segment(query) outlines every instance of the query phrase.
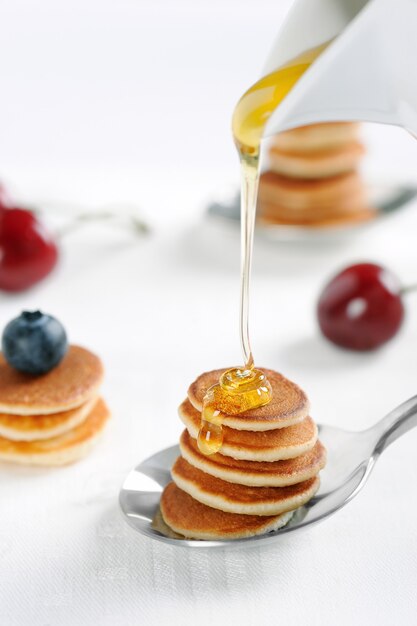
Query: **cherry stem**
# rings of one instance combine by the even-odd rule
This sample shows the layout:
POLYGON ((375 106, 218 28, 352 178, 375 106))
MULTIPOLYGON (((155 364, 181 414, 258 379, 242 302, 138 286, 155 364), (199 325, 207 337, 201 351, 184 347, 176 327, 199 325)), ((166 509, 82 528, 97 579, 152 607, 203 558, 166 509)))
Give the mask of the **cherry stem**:
POLYGON ((69 218, 68 223, 61 228, 57 230, 56 235, 61 238, 66 236, 77 230, 86 224, 94 222, 109 222, 124 219, 127 223, 126 225, 138 235, 147 235, 150 231, 150 227, 138 214, 137 206, 129 206, 129 211, 125 211, 118 210, 117 205, 112 205, 107 208, 104 206, 97 210, 92 210, 69 203, 43 202, 36 206, 26 206, 26 208, 39 215, 44 213, 45 207, 52 212, 60 208, 59 213, 69 218), (79 212, 71 215, 70 211, 74 211, 74 208, 78 208, 79 212))
POLYGON ((406 295, 415 291, 417 291, 417 283, 415 284, 413 284, 403 287, 399 290, 399 294, 402 296, 406 295))
MULTIPOLYGON (((57 235, 60 237, 64 237, 69 234, 77 230, 85 224, 97 221, 103 222, 104 221, 110 221, 116 219, 120 219, 121 216, 116 213, 101 211, 102 212, 83 213, 73 216, 69 223, 57 231, 57 235)), ((150 231, 148 224, 136 216, 130 215, 126 216, 128 220, 128 224, 136 234, 144 235, 148 234, 150 231)))

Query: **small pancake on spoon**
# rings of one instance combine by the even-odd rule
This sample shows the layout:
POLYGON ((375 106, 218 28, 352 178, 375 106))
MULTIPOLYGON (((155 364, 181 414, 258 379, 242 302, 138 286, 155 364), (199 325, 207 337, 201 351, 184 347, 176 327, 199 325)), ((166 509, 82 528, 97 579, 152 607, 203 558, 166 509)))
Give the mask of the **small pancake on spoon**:
POLYGON ((210 507, 216 508, 226 512, 239 514, 264 516, 277 515, 293 510, 301 506, 311 499, 318 489, 320 482, 318 476, 294 485, 283 487, 251 487, 228 482, 211 476, 189 464, 185 459, 180 456, 174 464, 171 472, 173 480, 177 486, 196 500, 210 507))
MULTIPOLYGON (((165 488, 160 501, 160 510, 164 521, 172 530, 185 538, 207 540, 236 539, 260 535, 277 530, 286 525, 292 516, 292 512, 285 513, 273 516, 236 515, 206 506, 194 499, 171 482, 165 488)), ((156 527, 164 535, 164 529, 157 526, 158 514, 155 520, 156 527)))
MULTIPOLYGON (((272 388, 272 399, 267 405, 235 415, 224 414, 223 419, 224 425, 234 429, 252 431, 265 431, 273 429, 282 428, 301 422, 309 414, 309 404, 306 394, 294 383, 275 371, 263 368, 259 368, 266 376, 272 388)), ((219 382, 220 377, 228 368, 209 371, 202 374, 192 383, 188 390, 188 397, 190 402, 197 411, 202 412, 203 399, 209 387, 219 382)))
MULTIPOLYGON (((223 425, 223 443, 219 451, 223 455, 238 459, 250 461, 275 461, 285 459, 294 458, 307 452, 313 448, 317 440, 318 433, 316 425, 310 416, 289 427, 272 430, 255 432, 244 430, 236 430, 223 425)), ((201 413, 190 404, 189 400, 185 400, 179 407, 179 415, 192 438, 197 439, 201 420, 201 413)))
POLYGON ((191 437, 186 429, 182 434, 180 440, 180 449, 183 458, 196 468, 213 476, 229 482, 251 486, 270 486, 281 487, 299 483, 314 477, 325 466, 326 454, 324 446, 318 441, 312 449, 304 454, 292 459, 270 462, 260 462, 239 460, 217 453, 209 456, 202 454, 198 448, 196 440, 191 437))

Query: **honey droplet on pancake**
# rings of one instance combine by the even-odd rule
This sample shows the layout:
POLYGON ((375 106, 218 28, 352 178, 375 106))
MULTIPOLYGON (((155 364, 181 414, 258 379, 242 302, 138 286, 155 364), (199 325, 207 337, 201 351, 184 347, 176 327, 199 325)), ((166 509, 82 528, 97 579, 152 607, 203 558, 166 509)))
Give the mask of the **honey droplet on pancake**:
POLYGON ((198 437, 198 445, 199 449, 203 454, 208 455, 214 454, 221 448, 223 441, 223 429, 221 425, 208 422, 208 421, 202 419, 198 437))
POLYGON ((268 404, 272 397, 272 388, 264 373, 254 367, 245 369, 235 368, 228 370, 221 375, 219 384, 222 390, 222 398, 225 406, 221 405, 218 409, 231 415, 238 414, 268 404))
POLYGON ((246 411, 263 406, 269 403, 272 397, 272 388, 264 373, 256 368, 232 368, 223 373, 218 384, 214 385, 208 389, 204 398, 200 428, 197 440, 199 450, 206 455, 210 455, 219 451, 223 443, 223 415, 237 415, 246 411))

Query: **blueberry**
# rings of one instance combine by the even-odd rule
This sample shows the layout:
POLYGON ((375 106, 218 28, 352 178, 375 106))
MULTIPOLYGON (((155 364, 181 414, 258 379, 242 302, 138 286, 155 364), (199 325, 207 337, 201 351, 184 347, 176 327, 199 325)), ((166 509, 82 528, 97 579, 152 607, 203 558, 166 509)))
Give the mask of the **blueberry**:
POLYGON ((2 350, 7 363, 21 372, 37 375, 46 373, 58 365, 68 349, 67 336, 64 328, 58 320, 51 316, 38 311, 30 312, 25 311, 18 317, 9 322, 3 331, 2 340, 2 350))

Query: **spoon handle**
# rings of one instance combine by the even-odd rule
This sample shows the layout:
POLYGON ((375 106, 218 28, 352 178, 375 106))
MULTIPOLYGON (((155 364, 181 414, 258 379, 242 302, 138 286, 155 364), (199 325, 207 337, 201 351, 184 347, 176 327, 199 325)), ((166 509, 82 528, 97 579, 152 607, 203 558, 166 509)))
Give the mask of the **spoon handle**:
POLYGON ((376 454, 381 454, 387 447, 401 436, 413 428, 417 426, 417 396, 414 396, 406 401, 391 412, 372 428, 376 435, 377 441, 374 450, 376 454))

